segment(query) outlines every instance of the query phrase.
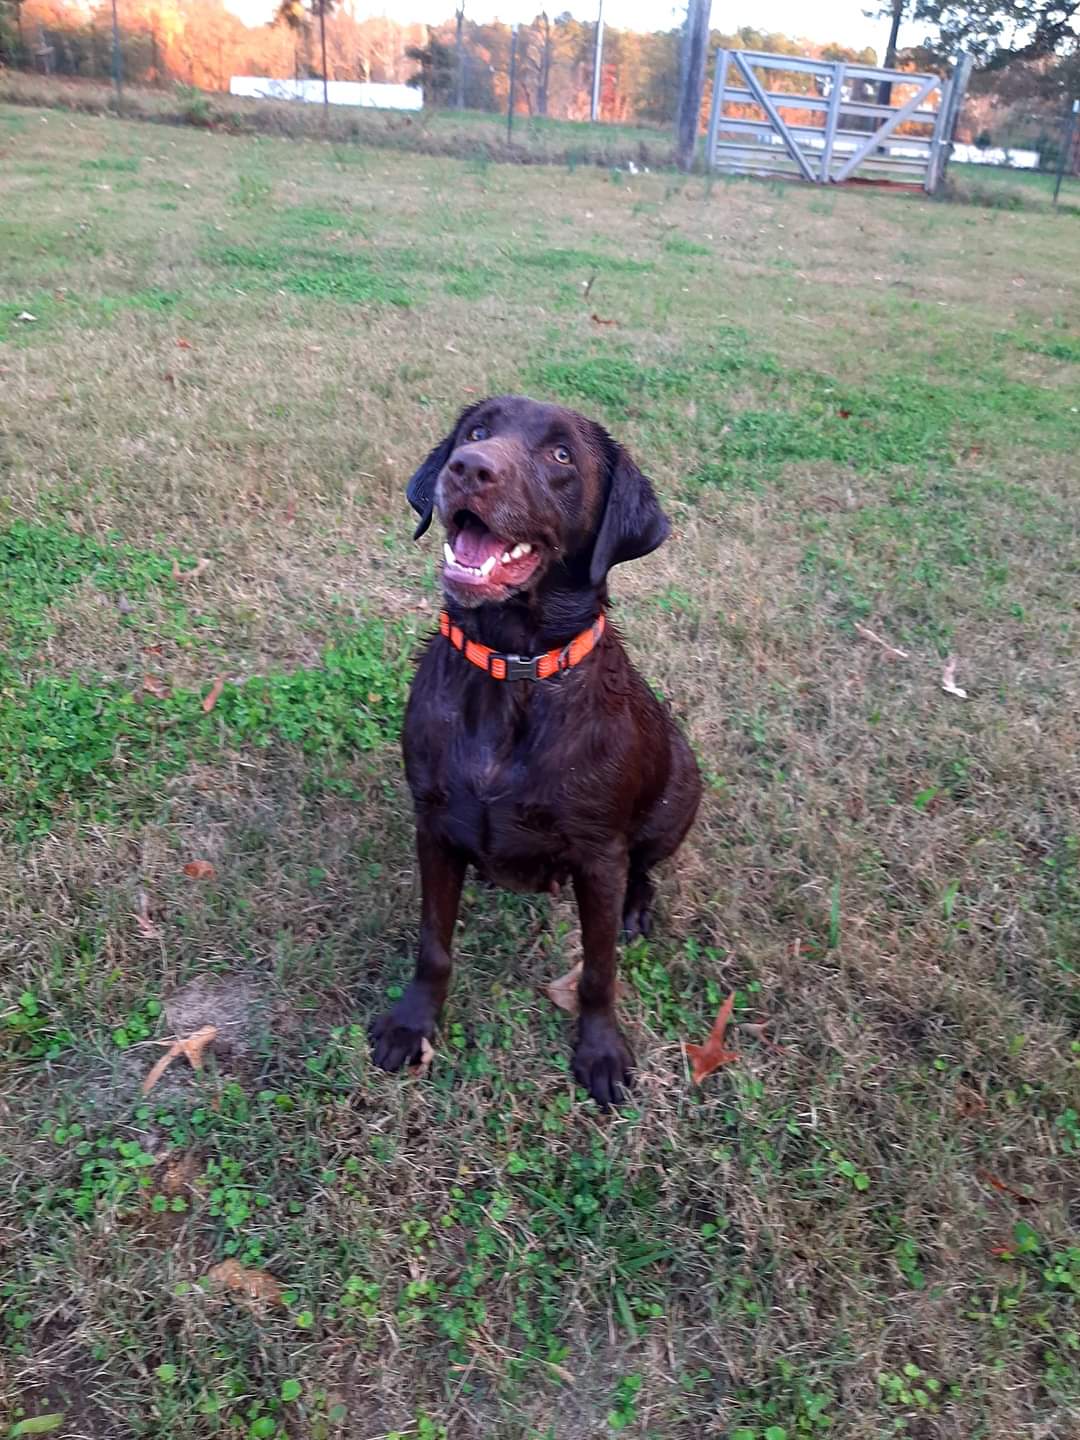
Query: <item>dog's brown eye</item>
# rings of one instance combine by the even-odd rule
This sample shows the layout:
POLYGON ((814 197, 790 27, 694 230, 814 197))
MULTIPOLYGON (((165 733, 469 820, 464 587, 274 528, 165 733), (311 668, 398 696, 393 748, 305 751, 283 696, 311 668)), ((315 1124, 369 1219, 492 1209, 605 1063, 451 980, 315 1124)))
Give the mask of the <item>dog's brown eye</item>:
POLYGON ((567 446, 561 445, 554 448, 552 455, 553 459, 560 465, 570 465, 573 460, 567 446))
POLYGON ((468 434, 467 439, 471 442, 478 442, 487 439, 490 433, 487 427, 482 425, 478 425, 473 427, 468 434))

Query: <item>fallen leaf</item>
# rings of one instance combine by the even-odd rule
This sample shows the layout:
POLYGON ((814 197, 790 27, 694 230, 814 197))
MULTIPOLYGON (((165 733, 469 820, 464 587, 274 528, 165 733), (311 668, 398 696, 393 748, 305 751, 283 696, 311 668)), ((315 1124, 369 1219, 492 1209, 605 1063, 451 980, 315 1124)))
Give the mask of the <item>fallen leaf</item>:
POLYGON ((279 1281, 267 1272, 246 1268, 234 1259, 227 1259, 212 1268, 202 1279, 214 1288, 227 1290, 248 1300, 262 1301, 274 1305, 282 1305, 282 1287, 279 1281))
POLYGON ((426 1037, 421 1037, 421 1053, 419 1062, 410 1067, 410 1071, 416 1078, 421 1079, 425 1077, 435 1057, 435 1050, 426 1037))
POLYGON ((985 1112, 987 1108, 986 1103, 978 1092, 970 1087, 961 1084, 957 1086, 955 1101, 958 1114, 963 1117, 968 1117, 985 1112))
POLYGON ((837 414, 839 418, 846 419, 851 418, 851 411, 844 409, 838 409, 837 414))
POLYGON ((980 1170, 975 1172, 978 1177, 998 1192, 1007 1195, 1024 1204, 1033 1205, 1040 1203, 1037 1197, 1033 1196, 1018 1189, 987 1170, 980 1170))
MULTIPOLYGON (((541 988, 544 994, 559 1008, 572 1015, 579 1015, 578 986, 583 967, 583 961, 578 961, 567 974, 541 988)), ((621 999, 627 992, 627 987, 621 980, 617 980, 615 990, 616 1000, 621 999)), ((551 891, 557 898, 559 892, 556 884, 551 891)))
POLYGON ((29 312, 24 311, 17 315, 16 320, 23 323, 31 323, 36 322, 37 318, 36 316, 29 312))
POLYGON ((738 1059, 737 1053, 724 1049, 725 1033, 731 1018, 735 996, 733 991, 723 1003, 708 1037, 703 1045, 685 1043, 684 1047, 691 1066, 693 1080, 699 1084, 717 1069, 738 1059))
POLYGON ((213 1025, 206 1025, 189 1036, 172 1041, 164 1041, 158 1042, 170 1046, 165 1054, 158 1060, 147 1075, 142 1086, 142 1092, 144 1096, 150 1093, 174 1061, 182 1056, 187 1059, 193 1069, 202 1070, 205 1050, 218 1034, 218 1028, 213 1025))
POLYGON ((222 692, 224 684, 223 676, 217 675, 214 680, 209 691, 202 702, 202 708, 203 712, 209 714, 214 708, 222 692))
POLYGON ((859 623, 855 621, 854 628, 858 634, 878 645, 892 658, 909 659, 909 653, 892 645, 873 631, 859 623))
POLYGON ((211 564, 210 560, 206 557, 202 557, 197 562, 194 568, 188 571, 182 571, 176 558, 172 563, 172 579, 179 581, 188 581, 199 578, 211 564))
POLYGON ((216 872, 212 863, 203 859, 199 859, 186 863, 183 867, 183 874, 189 878, 197 880, 210 880, 215 878, 216 872))
POLYGON ((957 659, 953 656, 948 656, 943 671, 941 681, 942 690, 946 693, 962 699, 968 699, 967 691, 957 686, 955 680, 957 665, 957 659))
POLYGON ((592 322, 600 326, 618 326, 618 321, 614 319, 601 318, 598 314, 592 312, 591 317, 592 322))
POLYGON ((737 1022, 740 1033, 744 1032, 754 1036, 768 1049, 778 1054, 786 1055, 786 1049, 771 1038, 767 1031, 772 1022, 767 1021, 763 1022, 737 1022))
POLYGON ((163 654, 163 646, 159 643, 154 643, 143 647, 143 653, 150 655, 159 655, 163 654))
POLYGON ((188 340, 184 338, 178 338, 176 342, 177 348, 188 350, 193 348, 192 343, 188 340))
POLYGON ((66 1419, 66 1412, 54 1412, 25 1418, 13 1424, 7 1433, 10 1438, 34 1435, 50 1434, 62 1428, 66 1419))
POLYGON ((148 674, 143 676, 142 689, 157 698, 164 699, 169 695, 170 691, 168 683, 153 675, 148 674))
POLYGON ((294 498, 290 498, 287 504, 283 517, 286 524, 291 524, 295 521, 296 515, 296 503, 294 498))
POLYGON ((151 921, 149 913, 149 897, 145 891, 138 891, 137 908, 134 917, 138 930, 146 939, 159 939, 161 934, 159 928, 151 921))
POLYGON ((566 974, 544 986, 543 991, 555 1006, 572 1015, 579 1014, 578 985, 583 969, 583 962, 579 961, 566 974))

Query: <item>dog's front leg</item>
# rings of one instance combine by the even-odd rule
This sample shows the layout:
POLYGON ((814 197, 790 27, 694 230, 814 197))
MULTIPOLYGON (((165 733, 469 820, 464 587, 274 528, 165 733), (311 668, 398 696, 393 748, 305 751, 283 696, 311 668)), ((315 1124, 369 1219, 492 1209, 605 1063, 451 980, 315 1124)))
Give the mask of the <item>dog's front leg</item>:
POLYGON ((392 1072, 420 1060, 422 1039, 431 1039, 446 996, 452 972, 451 947, 466 867, 465 859, 421 829, 416 832, 422 894, 420 936, 417 963, 413 979, 393 1008, 373 1022, 370 1030, 375 1064, 392 1072))
POLYGON ((615 1014, 617 961, 616 946, 621 925, 622 907, 627 885, 628 863, 625 851, 612 851, 575 870, 573 878, 581 926, 583 953, 583 968, 578 988, 580 1008, 579 1032, 573 1060, 574 1076, 603 1109, 622 1102, 632 1082, 633 1056, 617 1025, 615 1014))

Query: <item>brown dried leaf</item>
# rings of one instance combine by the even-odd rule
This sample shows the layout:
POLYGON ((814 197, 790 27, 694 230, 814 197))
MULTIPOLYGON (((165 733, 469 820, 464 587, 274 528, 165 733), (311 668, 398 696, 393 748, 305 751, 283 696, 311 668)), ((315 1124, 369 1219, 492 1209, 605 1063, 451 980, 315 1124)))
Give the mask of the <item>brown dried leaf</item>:
POLYGON ((595 325, 606 327, 618 325, 618 321, 614 319, 602 318, 597 313, 592 313, 590 318, 595 325))
POLYGON ((178 1039, 172 1042, 166 1041, 159 1042, 169 1046, 168 1050, 155 1064, 147 1075, 143 1083, 142 1092, 144 1096, 150 1093, 174 1061, 182 1056, 188 1060, 193 1069, 201 1070, 204 1060, 204 1053, 207 1047, 217 1037, 218 1031, 216 1026, 206 1025, 188 1037, 178 1039))
POLYGON ((578 985, 583 969, 583 961, 578 961, 567 974, 542 987, 545 994, 557 1007, 572 1015, 579 1014, 578 985))
POLYGON ((738 1059, 738 1054, 724 1048, 725 1033, 731 1018, 735 996, 733 991, 723 1003, 708 1037, 703 1045, 685 1043, 684 1048, 691 1065, 692 1079, 699 1084, 717 1069, 738 1059))
POLYGON ((941 684, 942 690, 946 693, 961 699, 968 699, 968 692, 955 684, 955 680, 957 665, 957 660, 955 656, 948 656, 942 674, 941 684))
POLYGON ((224 679, 221 675, 217 675, 214 679, 210 689, 208 693, 202 701, 202 708, 203 712, 209 714, 214 708, 222 692, 224 684, 224 679))
POLYGON ((768 1033, 772 1021, 758 1022, 745 1022, 739 1021, 738 1026, 740 1033, 746 1033, 752 1035, 757 1039, 768 1049, 775 1053, 783 1055, 787 1053, 786 1049, 774 1040, 768 1033))
POLYGON ((198 859, 187 863, 183 867, 183 874, 189 878, 197 880, 210 880, 216 877, 216 870, 212 863, 206 860, 198 859))
POLYGON ((191 342, 184 338, 178 338, 176 342, 177 349, 178 348, 186 350, 191 350, 193 347, 191 342))
POLYGON ((143 678, 142 687, 144 691, 160 699, 167 698, 170 692, 170 688, 167 682, 156 676, 146 674, 143 678))
POLYGON ((139 890, 138 895, 137 908, 133 915, 140 934, 149 939, 159 939, 161 935, 160 929, 151 921, 149 914, 149 897, 145 891, 139 890))
POLYGON ((975 1172, 978 1177, 998 1192, 1007 1195, 1023 1204, 1032 1205, 1040 1203, 1039 1198, 1018 1189, 987 1170, 979 1170, 975 1172))
POLYGON ((418 1063, 410 1067, 410 1071, 417 1079, 423 1079, 427 1074, 436 1055, 436 1051, 426 1037, 421 1037, 421 1055, 418 1063))
POLYGON ((227 1259, 212 1268, 203 1279, 213 1288, 228 1291, 246 1301, 256 1301, 274 1305, 282 1305, 282 1287, 279 1281, 267 1272, 246 1268, 234 1259, 227 1259))
POLYGON ((174 580, 186 582, 199 578, 204 573, 211 563, 208 557, 200 557, 192 570, 182 571, 175 557, 172 563, 172 576, 174 580))
POLYGON ((910 653, 892 645, 867 627, 855 621, 854 628, 857 633, 881 647, 890 658, 908 659, 910 653))

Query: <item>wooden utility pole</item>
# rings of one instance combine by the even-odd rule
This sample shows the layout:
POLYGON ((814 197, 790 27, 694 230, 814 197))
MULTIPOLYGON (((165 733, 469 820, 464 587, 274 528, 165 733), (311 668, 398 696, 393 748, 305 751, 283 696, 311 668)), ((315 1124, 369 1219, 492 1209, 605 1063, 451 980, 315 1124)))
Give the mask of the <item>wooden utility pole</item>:
POLYGON ((599 0, 594 47, 593 79, 590 114, 591 121, 595 123, 600 117, 601 82, 602 72, 603 37, 603 0, 599 0))
POLYGON ((507 145, 511 144, 515 100, 517 56, 518 44, 518 24, 513 24, 512 33, 510 59, 509 86, 507 124, 507 145))
POLYGON ((680 88, 676 124, 676 153, 678 166, 685 171, 692 169, 696 147, 708 49, 711 0, 689 0, 682 46, 680 72, 680 88))
POLYGON ((123 98, 123 87, 122 62, 117 7, 117 0, 112 0, 112 53, 111 57, 112 65, 112 76, 118 104, 123 98))
POLYGON ((464 11, 463 6, 456 11, 456 85, 455 106, 458 111, 463 111, 464 105, 465 75, 464 28, 464 11))
POLYGON ((323 88, 324 126, 328 127, 329 112, 328 107, 328 86, 326 44, 326 33, 325 24, 327 0, 317 0, 320 31, 323 88))

